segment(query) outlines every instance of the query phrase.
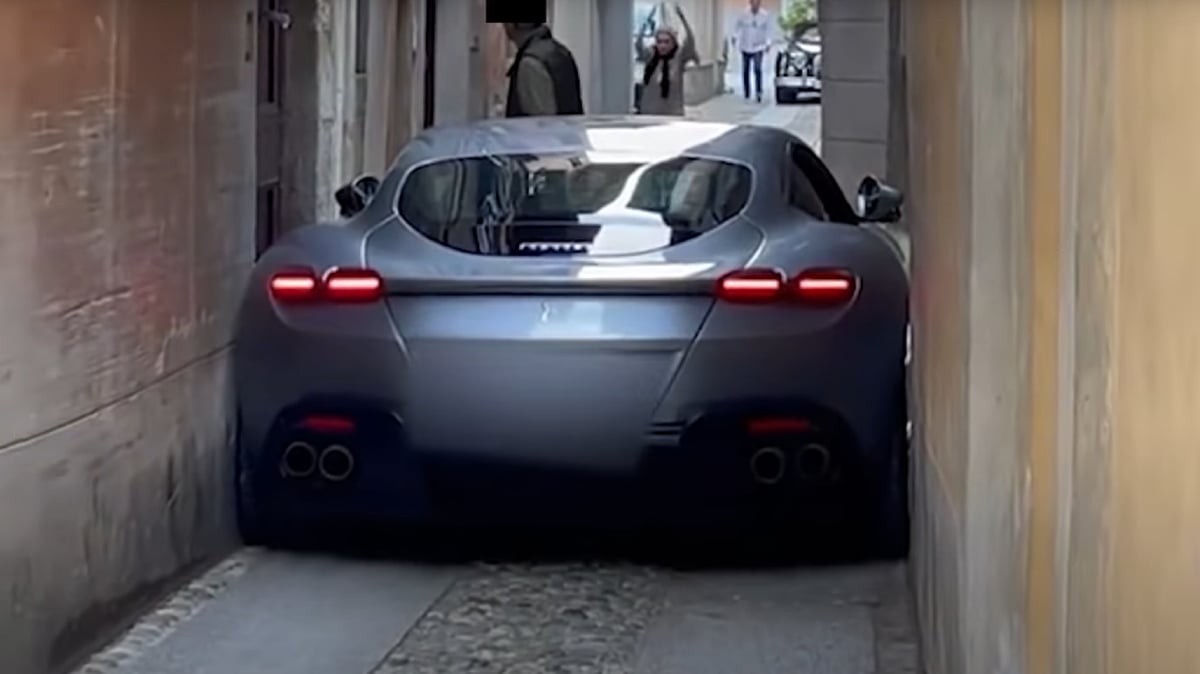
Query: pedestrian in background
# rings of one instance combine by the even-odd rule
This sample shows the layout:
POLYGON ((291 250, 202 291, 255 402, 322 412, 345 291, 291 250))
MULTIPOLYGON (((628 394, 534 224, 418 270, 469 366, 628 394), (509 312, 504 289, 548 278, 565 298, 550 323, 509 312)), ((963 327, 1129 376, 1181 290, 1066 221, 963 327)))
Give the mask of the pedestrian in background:
POLYGON ((678 32, 673 27, 662 25, 655 31, 655 42, 645 60, 638 109, 639 114, 684 116, 685 110, 684 85, 685 68, 688 62, 696 59, 692 31, 682 10, 676 5, 675 10, 684 31, 684 39, 680 40, 678 32))
POLYGON ((569 49, 555 39, 546 23, 546 0, 486 0, 486 22, 503 24, 506 35, 516 48, 512 64, 507 73, 509 79, 505 116, 510 117, 583 114, 580 78, 575 60, 569 49))
POLYGON ((517 49, 512 64, 508 71, 509 83, 505 115, 510 117, 583 114, 580 79, 576 62, 570 50, 554 38, 545 22, 545 5, 530 7, 526 2, 501 1, 488 2, 488 21, 503 23, 507 36, 517 49))
POLYGON ((739 16, 734 27, 733 40, 742 57, 742 75, 744 96, 748 101, 751 96, 751 78, 753 74, 755 99, 759 102, 763 100, 763 79, 762 66, 765 55, 769 49, 773 32, 773 19, 768 11, 761 8, 761 0, 749 0, 749 8, 739 16))

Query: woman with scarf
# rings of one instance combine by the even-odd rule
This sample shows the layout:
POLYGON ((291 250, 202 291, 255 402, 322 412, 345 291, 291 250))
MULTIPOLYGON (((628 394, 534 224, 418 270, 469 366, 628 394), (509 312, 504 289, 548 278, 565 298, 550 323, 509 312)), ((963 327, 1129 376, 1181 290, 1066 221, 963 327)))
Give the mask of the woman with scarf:
POLYGON ((683 28, 685 36, 681 44, 677 32, 671 27, 662 24, 655 32, 655 43, 647 57, 644 66, 638 112, 647 115, 684 115, 684 96, 683 91, 685 64, 696 59, 691 29, 681 8, 676 4, 675 11, 683 28))

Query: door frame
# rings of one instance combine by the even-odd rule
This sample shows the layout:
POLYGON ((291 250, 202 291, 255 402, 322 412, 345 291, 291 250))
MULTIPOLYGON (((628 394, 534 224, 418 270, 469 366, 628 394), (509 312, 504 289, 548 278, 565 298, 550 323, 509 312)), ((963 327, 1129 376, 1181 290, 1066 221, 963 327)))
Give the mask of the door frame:
POLYGON ((282 18, 287 16, 288 0, 257 0, 252 26, 247 27, 253 31, 256 75, 255 80, 255 200, 256 204, 255 227, 255 258, 261 256, 281 234, 284 170, 284 118, 286 106, 287 51, 286 46, 287 22, 282 18))

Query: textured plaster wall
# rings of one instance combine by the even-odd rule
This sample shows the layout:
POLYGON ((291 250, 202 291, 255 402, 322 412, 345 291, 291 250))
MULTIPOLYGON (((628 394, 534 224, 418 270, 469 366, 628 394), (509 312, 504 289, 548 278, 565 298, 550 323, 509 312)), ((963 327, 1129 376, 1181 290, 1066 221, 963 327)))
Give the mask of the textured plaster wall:
POLYGON ((1109 537, 1107 583, 1109 608, 1100 642, 1107 645, 1108 668, 1097 672, 1182 674, 1200 671, 1200 536, 1200 328, 1200 305, 1194 297, 1200 237, 1195 201, 1200 153, 1200 92, 1184 64, 1200 62, 1200 45, 1194 30, 1200 23, 1200 4, 1175 0, 1111 0, 1112 126, 1110 130, 1112 214, 1112 293, 1107 299, 1111 317, 1111 495, 1106 510, 1109 537))
MULTIPOLYGON (((853 195, 863 175, 872 174, 891 181, 896 179, 889 170, 889 149, 896 144, 891 123, 893 102, 891 95, 902 82, 896 82, 890 64, 897 61, 892 30, 891 0, 819 0, 818 8, 823 47, 821 153, 847 194, 853 195)), ((950 9, 953 3, 944 3, 950 9)))
POLYGON ((1056 212, 1040 219, 1059 190, 1055 154, 1037 150, 1060 143, 1056 128, 1033 122, 1057 118, 1059 111, 1045 107, 1045 67, 1059 68, 1060 61, 1034 49, 1033 30, 1045 17, 1036 13, 1036 2, 934 1, 912 3, 905 18, 908 66, 910 179, 913 189, 914 296, 917 388, 920 396, 916 472, 919 488, 914 568, 926 659, 931 672, 1029 672, 1031 606, 1055 593, 1053 559, 1046 560, 1045 507, 1056 500, 1057 485, 1042 488, 1046 461, 1034 459, 1058 441, 1035 411, 1057 404, 1055 381, 1036 374, 1055 370, 1057 315, 1046 316, 1046 288, 1056 289, 1058 259, 1045 260, 1046 236, 1060 225, 1056 212))
POLYGON ((0 11, 0 219, 0 398, 0 673, 28 674, 59 670, 89 645, 89 640, 117 629, 134 601, 189 566, 232 545, 227 448, 230 437, 225 350, 237 297, 252 255, 253 193, 253 64, 247 60, 247 13, 255 3, 242 0, 5 1, 0 11))
POLYGON ((1200 7, 1168 0, 1025 0, 1021 2, 914 0, 908 9, 908 69, 918 404, 917 539, 914 562, 926 660, 931 673, 1019 672, 1066 674, 1194 673, 1200 670, 1200 645, 1193 628, 1200 616, 1200 452, 1200 314, 1186 303, 1200 237, 1194 222, 1195 157, 1200 155, 1200 99, 1181 65, 1200 58, 1192 27, 1200 20, 1200 7))
POLYGON ((909 74, 910 163, 908 220, 912 238, 913 389, 919 402, 915 405, 913 475, 915 489, 912 567, 925 662, 930 674, 966 673, 962 637, 968 628, 963 619, 968 418, 969 261, 970 249, 968 182, 963 168, 969 152, 961 55, 965 48, 963 7, 956 3, 931 0, 911 2, 906 16, 909 74))

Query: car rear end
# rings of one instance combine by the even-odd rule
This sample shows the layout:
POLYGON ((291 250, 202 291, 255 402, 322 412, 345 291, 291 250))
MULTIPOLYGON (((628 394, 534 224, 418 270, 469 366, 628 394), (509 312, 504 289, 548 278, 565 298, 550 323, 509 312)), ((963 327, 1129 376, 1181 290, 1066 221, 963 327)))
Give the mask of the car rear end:
MULTIPOLYGON (((468 157, 431 163, 412 171, 396 199, 396 217, 364 236, 358 265, 276 265, 239 335, 238 381, 248 468, 260 493, 292 514, 419 520, 514 520, 623 521, 687 516, 732 517, 775 479, 765 460, 758 475, 750 457, 762 439, 856 443, 850 424, 875 419, 851 387, 888 358, 878 346, 849 332, 873 327, 876 292, 852 271, 819 263, 781 275, 752 268, 770 238, 744 214, 754 188, 754 173, 743 164, 703 157, 644 158, 627 152, 468 157)), ((807 450, 795 471, 821 470, 819 455, 807 450)), ((336 245, 321 244, 322 255, 341 255, 336 245)), ((311 255, 312 246, 297 246, 294 255, 311 255)))
POLYGON ((794 42, 778 55, 774 82, 776 89, 776 100, 780 103, 798 101, 805 94, 821 93, 822 87, 822 59, 820 43, 794 42))

